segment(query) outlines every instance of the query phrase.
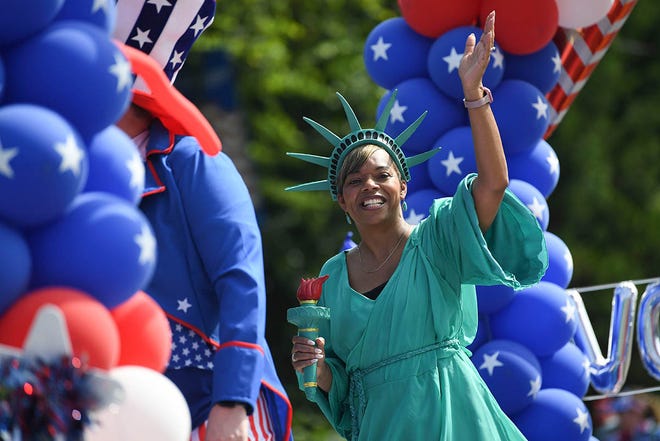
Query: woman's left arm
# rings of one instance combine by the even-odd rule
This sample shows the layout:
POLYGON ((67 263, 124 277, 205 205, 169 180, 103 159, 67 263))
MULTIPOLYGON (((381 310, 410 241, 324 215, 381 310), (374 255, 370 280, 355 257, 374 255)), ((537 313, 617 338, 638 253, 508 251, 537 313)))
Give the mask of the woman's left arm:
MULTIPOLYGON (((508 185, 508 174, 506 161, 498 128, 489 102, 477 107, 468 107, 468 111, 473 140, 478 175, 472 184, 472 193, 481 231, 486 232, 492 223, 499 209, 505 190, 508 185)), ((480 41, 476 43, 476 37, 472 33, 467 39, 464 53, 459 69, 459 74, 462 83, 465 99, 468 105, 489 95, 482 83, 483 74, 489 63, 494 40, 495 11, 488 15, 480 41)))

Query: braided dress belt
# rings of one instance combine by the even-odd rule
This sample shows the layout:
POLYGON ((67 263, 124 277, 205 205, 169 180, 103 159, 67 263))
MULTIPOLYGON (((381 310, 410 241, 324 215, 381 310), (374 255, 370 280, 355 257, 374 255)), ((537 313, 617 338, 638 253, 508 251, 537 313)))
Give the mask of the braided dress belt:
POLYGON ((364 390, 364 381, 365 377, 381 368, 398 362, 416 357, 432 351, 437 351, 439 358, 447 358, 462 349, 458 339, 450 339, 434 343, 423 347, 392 356, 371 365, 365 368, 352 370, 349 374, 349 398, 351 418, 351 440, 356 441, 359 436, 359 430, 366 406, 366 402, 364 390), (357 397, 357 405, 354 403, 357 397))

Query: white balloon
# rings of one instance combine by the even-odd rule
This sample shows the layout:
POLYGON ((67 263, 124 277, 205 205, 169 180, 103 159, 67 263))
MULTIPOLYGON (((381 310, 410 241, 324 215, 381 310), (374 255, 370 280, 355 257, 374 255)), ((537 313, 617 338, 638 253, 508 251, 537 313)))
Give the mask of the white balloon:
POLYGON ((97 423, 88 425, 85 431, 85 441, 142 441, 147 440, 170 441, 189 441, 191 433, 191 418, 185 398, 175 384, 165 376, 151 369, 140 366, 120 366, 109 371, 109 376, 119 382, 124 391, 124 400, 119 404, 112 404, 90 416, 97 423))
POLYGON ((561 27, 575 29, 590 26, 594 24, 607 15, 615 0, 557 0, 558 14, 558 25, 561 27))

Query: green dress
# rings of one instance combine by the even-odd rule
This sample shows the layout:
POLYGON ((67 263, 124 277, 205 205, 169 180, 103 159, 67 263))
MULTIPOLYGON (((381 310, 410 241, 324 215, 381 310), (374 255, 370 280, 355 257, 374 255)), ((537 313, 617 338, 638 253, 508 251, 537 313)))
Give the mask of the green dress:
POLYGON ((330 321, 320 328, 320 335, 326 339, 326 361, 333 374, 332 387, 328 394, 318 389, 314 400, 338 433, 349 440, 370 441, 403 440, 522 440, 526 439, 501 409, 469 359, 470 353, 465 347, 474 339, 477 326, 477 306, 474 285, 504 284, 517 288, 533 285, 542 277, 547 266, 547 254, 542 230, 529 210, 508 190, 495 220, 485 236, 480 231, 470 188, 474 175, 470 175, 461 182, 454 197, 435 200, 427 218, 414 228, 405 246, 399 265, 376 300, 371 300, 349 287, 345 253, 338 254, 325 263, 320 274, 329 274, 319 304, 330 308, 330 321))

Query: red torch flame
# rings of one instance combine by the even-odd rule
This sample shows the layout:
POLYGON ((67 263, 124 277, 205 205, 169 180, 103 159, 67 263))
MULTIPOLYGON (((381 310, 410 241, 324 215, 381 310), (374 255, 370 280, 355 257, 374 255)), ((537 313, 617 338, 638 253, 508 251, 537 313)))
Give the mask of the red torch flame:
POLYGON ((298 288, 296 296, 299 301, 302 302, 314 301, 315 303, 320 298, 322 291, 322 286, 324 282, 328 279, 329 275, 325 275, 317 278, 302 279, 298 288))

